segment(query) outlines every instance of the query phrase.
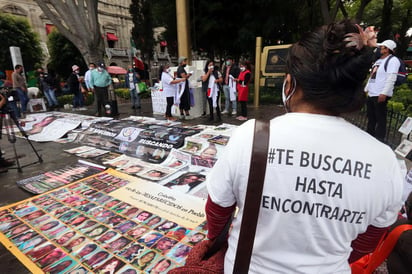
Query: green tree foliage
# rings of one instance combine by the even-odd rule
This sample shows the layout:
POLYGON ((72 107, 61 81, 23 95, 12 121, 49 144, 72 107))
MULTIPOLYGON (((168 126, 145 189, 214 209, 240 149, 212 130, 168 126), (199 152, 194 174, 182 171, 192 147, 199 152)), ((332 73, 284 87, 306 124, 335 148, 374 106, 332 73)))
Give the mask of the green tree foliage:
MULTIPOLYGON (((372 0, 369 5, 365 8, 363 15, 358 21, 367 26, 373 25, 379 30, 378 37, 379 42, 389 39, 395 40, 398 44, 396 51, 396 55, 402 58, 405 56, 408 45, 411 41, 412 37, 406 35, 407 30, 412 26, 412 1, 408 0, 372 0)), ((347 1, 348 3, 346 6, 350 18, 354 18, 356 14, 360 9, 361 1, 347 1)))
POLYGON ((81 68, 81 72, 85 72, 86 68, 87 68, 84 59, 81 54, 77 47, 66 38, 62 34, 55 30, 49 34, 48 38, 48 45, 50 56, 48 68, 54 71, 60 78, 64 80, 68 78, 72 71, 71 66, 75 64, 81 68))
POLYGON ((136 48, 141 49, 143 56, 143 60, 151 61, 149 60, 153 55, 154 38, 153 37, 153 28, 152 1, 150 0, 131 0, 130 11, 134 25, 132 29, 132 38, 134 41, 136 48))
POLYGON ((32 70, 42 62, 43 55, 38 36, 34 33, 26 19, 16 17, 2 13, 0 13, 0 36, 2 40, 0 44, 0 70, 12 70, 13 66, 9 49, 10 46, 20 47, 24 66, 26 71, 32 70))

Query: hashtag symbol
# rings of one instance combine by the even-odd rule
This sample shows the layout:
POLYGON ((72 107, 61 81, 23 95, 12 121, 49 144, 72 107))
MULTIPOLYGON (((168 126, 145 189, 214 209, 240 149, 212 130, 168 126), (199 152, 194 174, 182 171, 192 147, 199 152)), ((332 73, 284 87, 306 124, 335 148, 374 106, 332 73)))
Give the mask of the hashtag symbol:
POLYGON ((268 160, 269 164, 272 164, 275 158, 275 150, 276 152, 275 148, 270 148, 268 155, 268 160))

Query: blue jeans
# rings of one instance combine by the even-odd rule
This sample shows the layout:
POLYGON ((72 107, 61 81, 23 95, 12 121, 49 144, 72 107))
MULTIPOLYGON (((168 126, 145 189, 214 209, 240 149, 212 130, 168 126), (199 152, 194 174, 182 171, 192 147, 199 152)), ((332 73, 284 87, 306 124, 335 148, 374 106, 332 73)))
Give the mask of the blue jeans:
POLYGON ((140 97, 139 94, 138 94, 136 89, 132 89, 131 91, 130 89, 130 93, 132 102, 132 106, 137 107, 141 107, 140 97))
POLYGON ((29 99, 27 93, 20 88, 16 88, 17 94, 19 98, 21 106, 21 110, 23 113, 27 112, 27 105, 29 101, 29 99))
POLYGON ((83 95, 80 91, 74 93, 73 106, 75 108, 83 107, 84 106, 84 102, 83 95))
POLYGON ((45 95, 49 105, 49 107, 56 106, 58 106, 58 101, 55 95, 55 90, 53 89, 46 89, 44 92, 45 95))
POLYGON ((230 102, 232 102, 232 107, 233 111, 237 111, 237 102, 236 100, 232 101, 230 101, 230 87, 227 85, 223 85, 223 90, 225 97, 225 108, 224 110, 229 112, 230 102))

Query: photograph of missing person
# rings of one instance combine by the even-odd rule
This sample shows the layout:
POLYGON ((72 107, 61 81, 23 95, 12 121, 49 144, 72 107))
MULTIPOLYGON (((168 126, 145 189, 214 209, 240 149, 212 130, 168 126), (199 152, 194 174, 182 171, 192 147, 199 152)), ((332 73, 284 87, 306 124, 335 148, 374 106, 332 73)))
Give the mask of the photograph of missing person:
POLYGON ((202 143, 195 142, 191 141, 187 141, 186 146, 181 149, 183 151, 188 152, 192 154, 196 154, 200 152, 202 148, 202 143))
POLYGON ((160 259, 156 262, 154 262, 153 266, 149 268, 148 273, 159 274, 167 273, 168 270, 171 269, 173 264, 171 260, 170 259, 163 258, 161 259, 160 259))
POLYGON ((146 234, 139 239, 138 242, 141 243, 150 248, 151 247, 163 236, 161 233, 153 232, 149 232, 151 233, 146 234))
POLYGON ((72 259, 68 256, 58 261, 43 269, 44 272, 52 274, 53 273, 65 273, 77 264, 77 262, 72 259))
POLYGON ((121 237, 109 242, 103 246, 106 249, 112 252, 119 250, 120 250, 130 243, 131 241, 131 240, 125 237, 121 237))
POLYGON ((166 237, 163 237, 159 239, 156 244, 152 246, 152 250, 153 249, 163 255, 165 255, 178 241, 174 239, 166 237))
POLYGON ((141 256, 137 259, 132 262, 132 265, 139 270, 144 270, 159 256, 156 252, 152 250, 148 250, 148 251, 143 252, 141 256))
POLYGON ((47 242, 42 244, 41 244, 26 253, 26 255, 34 261, 38 260, 43 257, 45 256, 57 248, 55 245, 49 242, 47 242))
POLYGON ((185 193, 187 193, 197 186, 205 182, 206 176, 200 173, 194 172, 187 172, 172 180, 164 185, 166 187, 185 193))
POLYGON ((193 247, 183 244, 178 244, 174 247, 173 247, 167 255, 173 260, 180 264, 184 264, 185 261, 188 254, 192 248, 193 247))
POLYGON ((126 264, 122 261, 114 257, 110 259, 109 259, 101 265, 95 269, 95 273, 100 274, 111 274, 116 273, 119 269, 125 265, 126 264))
POLYGON ((140 244, 132 243, 131 245, 126 248, 123 249, 123 251, 119 252, 118 255, 126 260, 130 262, 132 261, 139 256, 140 253, 144 250, 144 246, 140 244))
POLYGON ((81 259, 86 266, 93 269, 97 267, 103 263, 104 261, 110 257, 110 254, 106 251, 100 248, 97 248, 95 251, 86 256, 81 259))
POLYGON ((139 238, 150 230, 149 228, 144 226, 140 226, 128 231, 127 234, 129 236, 135 239, 139 239, 139 238))

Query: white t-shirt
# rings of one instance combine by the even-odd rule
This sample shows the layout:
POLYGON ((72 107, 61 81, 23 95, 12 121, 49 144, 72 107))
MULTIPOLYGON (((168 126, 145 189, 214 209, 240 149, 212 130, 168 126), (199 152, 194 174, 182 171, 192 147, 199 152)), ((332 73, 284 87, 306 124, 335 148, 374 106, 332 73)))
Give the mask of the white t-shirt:
MULTIPOLYGON (((401 207, 401 201, 403 178, 395 155, 390 148, 340 117, 302 113, 289 113, 273 119, 270 125, 271 131, 267 167, 256 235, 249 273, 351 273, 347 260, 351 251, 350 243, 371 224, 377 227, 386 227, 394 222, 401 207)), ((220 206, 227 207, 236 203, 239 208, 238 216, 234 219, 225 260, 225 274, 232 272, 248 179, 254 127, 254 119, 245 123, 234 132, 223 155, 206 178, 210 198, 220 206)))
POLYGON ((177 85, 175 84, 171 84, 172 80, 173 82, 173 78, 169 73, 163 72, 162 71, 161 80, 163 90, 165 97, 173 97, 176 95, 177 89, 177 85))
POLYGON ((134 78, 134 74, 133 73, 129 73, 127 74, 128 76, 129 84, 129 88, 130 90, 134 90, 135 88, 134 78))
MULTIPOLYGON (((398 58, 393 57, 389 60, 386 71, 384 67, 386 60, 392 55, 388 55, 385 59, 378 59, 373 66, 372 69, 371 75, 368 81, 367 86, 368 96, 370 97, 379 96, 382 92, 384 90, 385 82, 390 74, 397 74, 399 69, 400 65, 398 58)), ((392 97, 393 93, 394 86, 393 85, 386 95, 392 97)))

